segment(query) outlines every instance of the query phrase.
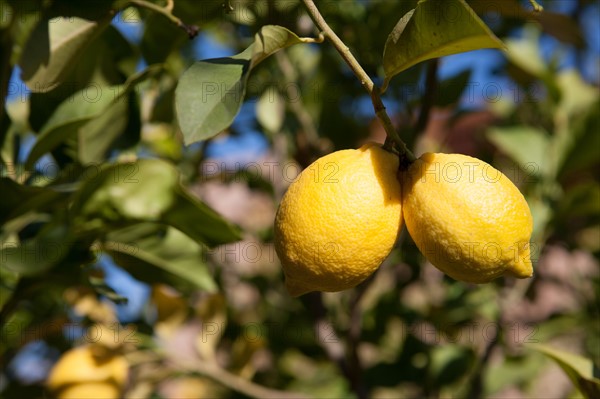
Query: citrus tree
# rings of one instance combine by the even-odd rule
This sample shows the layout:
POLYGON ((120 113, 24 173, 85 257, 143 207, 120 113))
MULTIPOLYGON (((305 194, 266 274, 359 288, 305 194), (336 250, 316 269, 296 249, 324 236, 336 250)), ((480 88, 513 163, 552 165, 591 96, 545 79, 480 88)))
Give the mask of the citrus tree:
POLYGON ((599 46, 595 17, 600 11, 598 2, 531 2, 474 0, 372 1, 252 0, 0 0, 0 99, 0 278, 1 358, 0 391, 5 398, 54 397, 66 398, 343 397, 598 397, 600 347, 598 317, 600 235, 599 46))

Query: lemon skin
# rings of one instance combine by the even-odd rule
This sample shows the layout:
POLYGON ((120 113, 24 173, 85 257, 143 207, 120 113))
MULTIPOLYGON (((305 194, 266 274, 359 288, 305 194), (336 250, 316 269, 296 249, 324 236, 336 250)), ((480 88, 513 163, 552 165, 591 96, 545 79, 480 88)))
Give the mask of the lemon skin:
POLYGON ((377 269, 393 248, 402 225, 401 185, 397 177, 398 157, 374 143, 369 143, 356 150, 341 150, 322 157, 305 169, 291 185, 281 201, 274 223, 275 247, 283 268, 287 290, 293 297, 312 291, 336 292, 351 288, 363 281, 377 269))
POLYGON ((466 155, 454 154, 426 153, 414 162, 406 172, 401 173, 403 201, 403 215, 408 231, 421 252, 434 266, 455 279, 471 283, 486 283, 502 276, 511 276, 519 278, 531 277, 533 273, 529 244, 533 228, 532 216, 526 200, 516 186, 502 173, 483 161, 466 155))
POLYGON ((75 348, 65 352, 52 369, 46 383, 49 389, 60 399, 93 399, 119 399, 122 395, 122 389, 126 382, 128 374, 128 363, 125 358, 119 355, 112 355, 98 356, 94 351, 93 346, 89 345, 75 348))

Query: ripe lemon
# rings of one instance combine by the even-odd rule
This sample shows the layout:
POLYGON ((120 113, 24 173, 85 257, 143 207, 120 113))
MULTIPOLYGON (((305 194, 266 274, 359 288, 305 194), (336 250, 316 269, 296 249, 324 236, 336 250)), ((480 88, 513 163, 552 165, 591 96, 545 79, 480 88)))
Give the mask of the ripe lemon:
MULTIPOLYGON (((63 355, 52 369, 47 380, 47 386, 61 399, 73 398, 82 399, 90 398, 99 399, 116 399, 121 397, 121 391, 126 382, 128 371, 128 364, 124 357, 119 355, 107 354, 97 355, 92 346, 83 346, 69 350, 63 355)), ((102 347, 102 351, 107 350, 102 347)))
POLYGON ((282 264, 287 288, 291 296, 298 296, 311 291, 323 291, 334 292, 352 288, 364 280, 375 271, 393 248, 402 225, 401 216, 401 189, 397 174, 399 161, 397 156, 384 150, 376 143, 369 143, 356 150, 341 150, 322 157, 306 168, 290 186, 282 200, 275 219, 275 247, 282 264))
POLYGON ((481 160, 460 154, 425 153, 402 174, 403 214, 408 231, 419 249, 432 264, 455 279, 472 283, 485 283, 504 275, 520 278, 531 277, 533 273, 529 244, 533 227, 531 212, 525 199, 516 186, 502 173, 481 160))

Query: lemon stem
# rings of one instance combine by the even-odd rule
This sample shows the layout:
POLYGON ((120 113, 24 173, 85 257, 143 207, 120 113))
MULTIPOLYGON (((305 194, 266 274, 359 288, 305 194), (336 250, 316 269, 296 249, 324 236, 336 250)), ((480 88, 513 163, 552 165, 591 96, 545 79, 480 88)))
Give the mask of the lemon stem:
POLYGON ((404 158, 409 162, 413 162, 416 158, 398 134, 393 125, 380 96, 380 90, 374 83, 351 52, 349 48, 344 43, 330 27, 320 13, 313 0, 302 0, 305 6, 309 15, 315 24, 321 31, 323 35, 330 41, 359 80, 361 84, 370 95, 375 113, 385 129, 387 136, 391 138, 398 148, 400 158, 404 158))

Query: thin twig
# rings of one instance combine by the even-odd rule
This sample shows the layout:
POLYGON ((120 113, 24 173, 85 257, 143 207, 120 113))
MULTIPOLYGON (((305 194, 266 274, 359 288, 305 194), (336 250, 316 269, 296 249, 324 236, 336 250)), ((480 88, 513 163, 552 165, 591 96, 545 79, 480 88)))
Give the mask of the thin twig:
POLYGON ((323 34, 333 45, 357 77, 366 91, 370 94, 372 102, 376 115, 381 122, 386 132, 387 136, 393 139, 398 148, 400 157, 405 158, 412 162, 416 159, 413 154, 402 140, 395 129, 386 111, 380 95, 380 89, 376 86, 349 49, 330 27, 325 20, 317 8, 313 0, 303 0, 305 6, 310 17, 323 34))
POLYGON ((217 382, 242 394, 249 397, 259 399, 271 398, 274 399, 303 399, 310 398, 309 395, 272 389, 261 386, 232 373, 220 367, 213 363, 204 361, 190 361, 186 362, 179 360, 177 365, 189 371, 193 371, 212 379, 217 382))
POLYGON ((420 134, 425 131, 426 128, 429 121, 430 112, 434 101, 437 88, 437 81, 438 59, 433 59, 428 64, 426 73, 425 90, 421 104, 421 109, 415 128, 416 133, 420 134))
POLYGON ((147 1, 143 0, 129 0, 129 3, 138 7, 147 9, 158 13, 164 16, 177 26, 185 31, 188 35, 190 39, 195 38, 199 33, 199 28, 194 25, 187 25, 182 22, 182 20, 172 14, 173 2, 172 0, 168 1, 166 6, 162 7, 147 1))

